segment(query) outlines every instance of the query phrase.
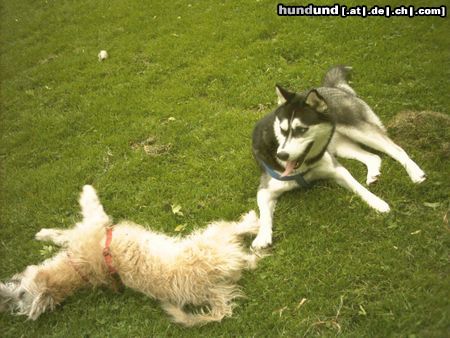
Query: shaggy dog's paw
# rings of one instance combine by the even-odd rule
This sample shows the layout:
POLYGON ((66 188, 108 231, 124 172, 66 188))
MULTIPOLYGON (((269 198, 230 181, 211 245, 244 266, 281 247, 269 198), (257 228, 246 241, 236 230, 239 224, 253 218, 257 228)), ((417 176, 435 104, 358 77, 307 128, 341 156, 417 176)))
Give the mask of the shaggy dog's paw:
POLYGON ((43 228, 35 235, 35 239, 41 241, 50 241, 54 233, 54 230, 50 229, 43 228))
POLYGON ((90 205, 99 203, 97 195, 95 189, 90 185, 84 185, 82 191, 80 199, 80 204, 86 208, 88 208, 90 205))
POLYGON ((257 234, 259 230, 260 225, 259 224, 259 219, 257 216, 256 212, 253 210, 246 214, 242 215, 239 222, 236 225, 236 229, 237 234, 257 234))
POLYGON ((265 248, 271 245, 272 243, 272 235, 269 231, 268 233, 259 233, 252 243, 252 247, 257 250, 265 248))
POLYGON ((247 223, 252 224, 259 223, 259 219, 255 211, 253 209, 246 214, 245 213, 242 217, 242 221, 247 223))
POLYGON ((259 258, 257 255, 253 254, 246 256, 246 268, 250 270, 256 269, 259 258))

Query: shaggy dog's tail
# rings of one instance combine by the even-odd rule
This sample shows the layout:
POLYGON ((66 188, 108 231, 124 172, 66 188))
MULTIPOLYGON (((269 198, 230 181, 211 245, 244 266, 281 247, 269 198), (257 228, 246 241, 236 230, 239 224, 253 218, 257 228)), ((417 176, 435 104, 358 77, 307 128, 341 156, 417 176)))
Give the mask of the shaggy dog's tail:
POLYGON ((356 96, 356 92, 349 86, 348 82, 352 68, 353 67, 347 66, 337 66, 332 68, 326 73, 324 78, 323 85, 325 87, 337 88, 351 95, 356 96))
POLYGON ((232 315, 232 311, 233 305, 227 304, 223 304, 217 307, 213 306, 209 312, 200 311, 199 313, 193 313, 185 311, 182 307, 173 304, 165 301, 162 305, 163 309, 172 317, 174 322, 189 327, 198 325, 201 326, 213 321, 221 321, 224 317, 228 317, 232 315))

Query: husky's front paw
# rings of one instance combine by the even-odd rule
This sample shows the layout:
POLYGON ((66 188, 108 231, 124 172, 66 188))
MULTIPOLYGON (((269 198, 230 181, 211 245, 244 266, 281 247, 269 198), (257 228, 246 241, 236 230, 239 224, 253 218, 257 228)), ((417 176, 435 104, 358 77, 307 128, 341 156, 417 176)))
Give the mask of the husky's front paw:
POLYGON ((371 207, 372 207, 376 210, 381 213, 386 213, 390 212, 390 208, 388 204, 382 200, 381 199, 377 199, 379 200, 374 201, 371 203, 371 207))
POLYGON ((366 183, 368 185, 372 184, 378 181, 378 179, 380 175, 380 173, 376 174, 371 174, 367 176, 366 183))
POLYGON ((412 182, 418 184, 423 182, 426 178, 426 174, 420 168, 416 163, 412 162, 406 168, 412 182))
POLYGON ((419 172, 415 173, 413 173, 415 174, 410 176, 413 183, 418 184, 419 184, 426 180, 426 174, 422 171, 420 170, 419 172))
POLYGON ((252 243, 252 247, 255 249, 262 249, 272 244, 272 233, 270 232, 260 232, 257 236, 252 243))

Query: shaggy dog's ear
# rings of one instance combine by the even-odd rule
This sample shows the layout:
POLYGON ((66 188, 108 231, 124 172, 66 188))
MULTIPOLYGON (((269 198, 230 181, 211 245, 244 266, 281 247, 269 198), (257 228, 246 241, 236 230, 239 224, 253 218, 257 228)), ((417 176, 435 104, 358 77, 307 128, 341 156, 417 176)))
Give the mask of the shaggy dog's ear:
POLYGON ((13 308, 14 298, 14 294, 4 283, 0 283, 0 312, 4 312, 12 309, 13 308))
POLYGON ((50 280, 52 276, 47 272, 41 271, 36 274, 34 281, 36 289, 38 292, 34 298, 30 307, 28 315, 29 319, 35 320, 43 313, 48 309, 53 310, 55 304, 55 300, 52 292, 52 288, 50 280))
POLYGON ((41 293, 34 299, 29 312, 28 317, 30 319, 35 320, 43 313, 48 309, 53 310, 55 302, 50 292, 46 291, 41 293))

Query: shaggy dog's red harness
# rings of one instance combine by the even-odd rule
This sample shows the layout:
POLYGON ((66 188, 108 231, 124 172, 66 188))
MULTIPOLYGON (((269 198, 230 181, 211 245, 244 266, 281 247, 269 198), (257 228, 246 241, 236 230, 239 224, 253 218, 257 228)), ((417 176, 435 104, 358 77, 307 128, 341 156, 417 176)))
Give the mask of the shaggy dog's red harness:
POLYGON ((112 278, 112 286, 115 291, 119 291, 119 292, 123 291, 124 287, 124 286, 116 269, 113 267, 112 262, 112 256, 110 248, 110 245, 112 241, 112 235, 113 227, 107 227, 106 230, 106 235, 105 246, 103 250, 103 256, 106 264, 108 268, 109 273, 112 278))
POLYGON ((89 280, 87 276, 81 272, 79 268, 74 261, 73 261, 71 256, 69 252, 66 253, 69 261, 69 263, 72 267, 77 273, 80 277, 81 279, 87 283, 89 283, 89 280))
MULTIPOLYGON (((103 257, 109 273, 112 278, 112 288, 117 292, 123 292, 124 286, 121 280, 117 270, 113 267, 112 262, 112 256, 111 252, 110 247, 112 240, 112 233, 113 227, 106 227, 106 235, 105 246, 103 249, 103 257)), ((84 282, 89 283, 89 278, 81 271, 77 265, 73 260, 69 252, 67 252, 67 255, 69 263, 72 267, 77 273, 84 282)))

